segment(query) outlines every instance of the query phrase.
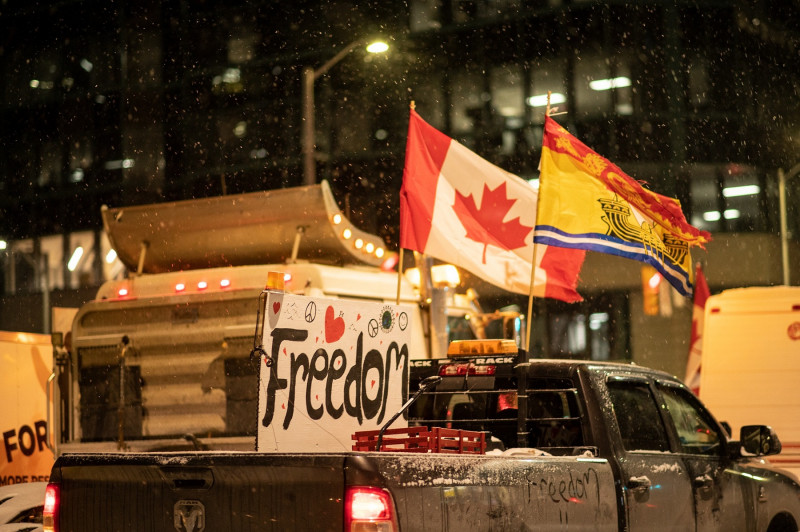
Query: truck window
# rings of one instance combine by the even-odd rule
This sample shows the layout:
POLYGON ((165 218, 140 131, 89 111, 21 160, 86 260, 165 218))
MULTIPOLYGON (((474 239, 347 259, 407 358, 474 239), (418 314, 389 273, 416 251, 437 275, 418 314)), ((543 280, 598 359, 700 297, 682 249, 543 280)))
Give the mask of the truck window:
POLYGON ((681 451, 690 454, 717 454, 722 440, 722 436, 713 419, 699 404, 693 396, 683 389, 673 386, 659 385, 659 389, 667 406, 670 417, 673 423, 681 445, 681 451))
POLYGON ((449 316, 447 319, 448 341, 449 342, 461 340, 471 340, 476 338, 475 334, 466 318, 462 316, 449 316))
POLYGON ((570 453, 572 448, 586 445, 583 436, 580 411, 578 406, 577 391, 568 383, 564 389, 555 382, 545 382, 540 384, 534 389, 529 389, 528 400, 528 417, 529 443, 531 447, 542 449, 555 454, 562 454, 561 449, 570 453))
POLYGON ((646 382, 619 380, 612 380, 607 383, 608 390, 624 449, 630 451, 669 451, 669 444, 665 428, 660 416, 658 407, 649 387, 646 382))
MULTIPOLYGON (((467 393, 436 393, 432 400, 423 398, 412 409, 410 420, 419 424, 469 430, 488 431, 507 448, 518 447, 517 435, 518 399, 516 391, 506 389, 488 392, 474 391, 467 393)), ((574 390, 548 389, 529 390, 529 405, 527 429, 529 433, 527 446, 541 449, 556 454, 571 454, 574 448, 585 446, 577 398, 574 390)))

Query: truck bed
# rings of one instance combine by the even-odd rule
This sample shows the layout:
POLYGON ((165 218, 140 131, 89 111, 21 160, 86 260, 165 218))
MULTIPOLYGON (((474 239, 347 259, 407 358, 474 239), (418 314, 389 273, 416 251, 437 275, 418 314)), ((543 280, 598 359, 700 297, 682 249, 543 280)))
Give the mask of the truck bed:
POLYGON ((61 532, 97 530, 119 531, 198 530, 201 522, 206 530, 342 530, 346 486, 372 486, 389 489, 394 499, 400 530, 455 530, 548 529, 569 524, 569 530, 616 530, 618 525, 611 468, 606 460, 589 457, 563 457, 522 455, 415 455, 398 453, 283 454, 202 452, 198 453, 136 454, 68 454, 58 458, 51 481, 60 483, 60 506, 73 509, 59 522, 61 532))

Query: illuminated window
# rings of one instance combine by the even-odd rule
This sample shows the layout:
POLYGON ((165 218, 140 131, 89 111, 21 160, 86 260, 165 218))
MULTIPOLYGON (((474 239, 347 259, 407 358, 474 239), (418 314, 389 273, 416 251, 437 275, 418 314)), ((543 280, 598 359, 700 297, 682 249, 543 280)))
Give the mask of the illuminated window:
POLYGON ((575 69, 575 91, 576 105, 579 112, 589 115, 613 112, 620 115, 629 115, 633 113, 632 100, 632 89, 633 81, 627 64, 611 64, 608 59, 602 56, 585 56, 577 59, 575 69))
POLYGON ((696 165, 692 170, 691 186, 692 210, 691 223, 701 229, 713 232, 732 232, 763 231, 767 225, 767 217, 761 204, 764 194, 772 194, 771 203, 777 204, 776 190, 768 191, 762 190, 760 175, 756 168, 744 165, 729 164, 724 166, 704 166, 696 165))

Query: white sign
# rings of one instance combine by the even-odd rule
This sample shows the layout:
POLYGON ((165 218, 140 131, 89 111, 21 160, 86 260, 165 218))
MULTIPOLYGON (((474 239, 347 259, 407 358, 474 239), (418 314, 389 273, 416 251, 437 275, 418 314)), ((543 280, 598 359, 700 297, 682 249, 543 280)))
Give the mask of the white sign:
MULTIPOLYGON (((258 423, 256 446, 258 451, 304 452, 338 452, 352 449, 352 432, 363 430, 377 430, 401 408, 408 386, 409 346, 411 327, 408 308, 394 305, 302 296, 271 291, 265 299, 263 349, 260 365, 258 423)), ((408 426, 402 415, 391 427, 408 426)))

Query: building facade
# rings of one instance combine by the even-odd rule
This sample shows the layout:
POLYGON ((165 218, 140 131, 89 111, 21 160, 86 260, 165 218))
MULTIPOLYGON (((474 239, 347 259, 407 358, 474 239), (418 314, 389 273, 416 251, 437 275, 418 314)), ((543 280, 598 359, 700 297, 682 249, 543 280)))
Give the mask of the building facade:
MULTIPOLYGON (((9 243, 4 257, 2 328, 43 332, 39 304, 79 304, 105 278, 126 274, 115 265, 98 216, 102 205, 121 206, 303 185, 303 68, 318 68, 354 41, 380 35, 391 44, 387 53, 372 56, 357 46, 314 82, 316 179, 328 179, 344 210, 361 228, 382 235, 390 248, 397 246, 398 210, 409 103, 413 100, 421 117, 490 161, 526 179, 536 179, 547 93, 557 110, 556 120, 590 147, 657 192, 681 199, 687 219, 716 238, 697 258, 704 265, 712 292, 735 286, 782 283, 777 170, 789 171, 800 159, 800 10, 789 0, 600 1, 580 0, 409 0, 405 2, 271 2, 203 0, 129 1, 66 0, 44 4, 7 0, 0 8, 0 94, 0 211, 0 237, 9 243), (87 251, 70 267, 78 247, 87 251), (11 311, 11 307, 33 307, 36 311, 11 311)), ((658 315, 645 315, 640 264, 589 254, 580 289, 587 301, 575 306, 539 300, 535 311, 536 352, 556 356, 568 352, 593 359, 631 359, 677 372, 688 349, 691 304, 663 293, 658 315)), ((798 180, 788 182, 788 233, 800 235, 798 180)), ((520 303, 517 297, 488 291, 485 297, 498 305, 520 303)))

